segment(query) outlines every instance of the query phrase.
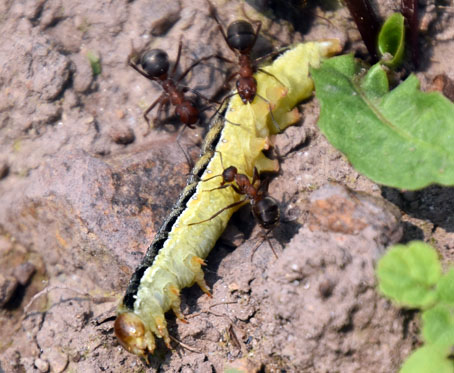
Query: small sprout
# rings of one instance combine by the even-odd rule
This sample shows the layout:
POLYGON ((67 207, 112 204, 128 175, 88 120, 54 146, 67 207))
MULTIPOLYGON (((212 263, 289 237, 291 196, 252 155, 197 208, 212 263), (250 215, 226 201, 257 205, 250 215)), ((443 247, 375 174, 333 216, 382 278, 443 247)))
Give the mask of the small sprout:
POLYGON ((394 13, 385 22, 380 31, 378 38, 378 48, 381 58, 382 63, 392 68, 394 68, 401 64, 403 58, 405 46, 405 36, 404 17, 399 13, 394 13))
POLYGON ((100 75, 102 71, 100 58, 98 53, 94 52, 95 51, 88 50, 86 54, 86 56, 89 61, 94 76, 100 75))

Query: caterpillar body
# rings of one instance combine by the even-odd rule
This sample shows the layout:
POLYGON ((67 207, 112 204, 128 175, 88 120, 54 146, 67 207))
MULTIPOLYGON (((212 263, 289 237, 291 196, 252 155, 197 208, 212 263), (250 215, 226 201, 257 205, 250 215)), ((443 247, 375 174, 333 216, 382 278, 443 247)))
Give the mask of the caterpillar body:
POLYGON ((114 329, 120 344, 127 350, 148 360, 148 354, 153 353, 156 346, 155 337, 162 338, 170 349, 170 338, 166 327, 165 312, 172 309, 177 317, 184 321, 180 308, 180 290, 197 283, 205 293, 209 293, 202 269, 205 259, 225 228, 231 216, 239 207, 227 210, 203 224, 188 225, 212 216, 224 207, 240 200, 241 196, 230 187, 203 193, 220 185, 217 178, 200 182, 223 172, 220 155, 225 165, 234 165, 240 173, 252 178, 254 167, 259 171, 276 171, 278 167, 277 161, 266 158, 262 151, 270 145, 269 135, 279 132, 299 119, 299 112, 293 107, 299 102, 312 94, 313 83, 309 76, 309 66, 319 66, 321 58, 329 56, 340 51, 339 40, 302 43, 283 54, 269 66, 264 68, 270 75, 263 73, 256 74, 259 95, 267 98, 268 102, 256 98, 252 104, 243 104, 238 94, 231 99, 224 113, 215 117, 202 146, 200 159, 195 165, 184 189, 169 216, 159 230, 140 264, 133 274, 125 295, 118 309, 114 329), (274 121, 270 117, 270 104, 273 111, 274 121))

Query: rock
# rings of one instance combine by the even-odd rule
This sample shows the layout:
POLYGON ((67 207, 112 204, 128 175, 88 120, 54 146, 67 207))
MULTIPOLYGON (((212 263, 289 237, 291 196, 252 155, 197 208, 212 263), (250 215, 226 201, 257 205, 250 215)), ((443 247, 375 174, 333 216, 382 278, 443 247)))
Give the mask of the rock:
POLYGON ((13 275, 20 284, 24 286, 28 283, 31 277, 35 272, 36 270, 35 266, 31 263, 29 262, 25 262, 14 269, 13 275))
POLYGON ((175 143, 168 138, 158 138, 154 144, 136 153, 134 158, 127 154, 101 159, 80 151, 71 152, 55 158, 33 176, 34 181, 29 184, 26 192, 16 188, 0 195, 0 224, 4 224, 22 243, 33 245, 46 259, 46 264, 50 273, 57 274, 57 264, 64 258, 66 272, 83 267, 98 284, 103 284, 109 288, 120 281, 125 274, 121 266, 127 263, 134 268, 169 209, 175 201, 184 183, 187 168, 175 143), (117 255, 124 256, 125 262, 119 261, 117 255), (23 197, 17 198, 18 192, 23 197))
POLYGON ((277 261, 270 266, 263 281, 252 288, 252 298, 261 305, 262 317, 258 324, 268 326, 263 331, 268 338, 264 338, 255 350, 270 354, 265 360, 268 366, 274 365, 272 355, 276 354, 285 360, 284 365, 291 366, 293 371, 304 371, 310 367, 310 371, 328 371, 335 365, 339 371, 351 371, 352 361, 355 361, 355 371, 395 371, 398 367, 393 362, 403 359, 401 334, 404 333, 405 322, 396 310, 388 308, 387 301, 375 292, 375 264, 387 246, 398 241, 402 233, 399 215, 394 206, 378 198, 355 192, 337 184, 327 184, 310 195, 310 225, 302 229, 293 238, 277 261), (391 324, 394 329, 392 339, 387 331, 391 324))
POLYGON ((170 0, 163 2, 149 2, 142 0, 134 2, 133 7, 133 14, 135 14, 141 28, 148 30, 153 36, 159 36, 165 34, 180 17, 181 7, 180 1, 176 0, 170 0))
POLYGON ((75 71, 73 80, 74 90, 79 93, 84 93, 90 89, 94 78, 92 69, 89 61, 87 57, 80 54, 78 54, 74 56, 73 55, 72 60, 75 66, 75 71))
POLYGON ((45 360, 39 358, 35 360, 34 364, 36 368, 37 368, 39 372, 45 373, 49 371, 49 362, 45 360))
POLYGON ((49 43, 37 43, 33 49, 33 58, 31 66, 31 74, 29 78, 33 91, 39 93, 42 100, 53 100, 62 93, 64 87, 70 76, 70 67, 69 58, 60 53, 49 43))
POLYGON ((18 285, 18 281, 13 277, 0 274, 0 308, 4 306, 11 300, 18 285))
POLYGON ((135 141, 135 136, 134 132, 131 128, 124 126, 118 126, 111 128, 111 129, 109 134, 111 138, 115 143, 123 145, 127 145, 135 141))
POLYGON ((51 349, 47 351, 45 356, 49 362, 50 367, 52 372, 59 373, 63 372, 66 368, 68 364, 68 356, 64 353, 56 348, 51 348, 51 349))
POLYGON ((358 234, 367 228, 371 228, 374 232, 382 232, 382 237, 380 238, 386 246, 386 241, 391 242, 395 242, 402 236, 402 228, 399 223, 400 219, 400 212, 395 206, 383 199, 362 193, 356 193, 338 184, 331 183, 323 186, 311 195, 310 200, 310 211, 309 228, 312 230, 320 230, 346 234, 358 234))

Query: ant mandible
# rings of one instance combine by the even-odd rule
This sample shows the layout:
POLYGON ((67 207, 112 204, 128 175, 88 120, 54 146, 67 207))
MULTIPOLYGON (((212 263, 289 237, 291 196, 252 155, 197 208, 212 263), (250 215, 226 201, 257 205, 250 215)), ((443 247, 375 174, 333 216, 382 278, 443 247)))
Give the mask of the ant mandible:
POLYGON ((180 59, 182 47, 182 42, 180 39, 176 61, 172 69, 168 74, 170 65, 167 53, 160 49, 153 49, 146 52, 141 55, 138 64, 137 61, 138 57, 134 49, 134 47, 128 58, 128 65, 134 69, 149 80, 157 82, 162 88, 164 92, 145 110, 143 116, 149 127, 149 122, 148 113, 159 103, 158 116, 161 111, 163 106, 171 104, 175 107, 175 114, 179 117, 180 121, 191 129, 195 128, 194 124, 199 120, 200 112, 192 101, 186 98, 184 94, 189 91, 206 100, 212 101, 198 92, 188 87, 180 86, 179 83, 192 69, 203 61, 210 59, 213 55, 203 57, 193 63, 175 80, 174 75, 178 66, 180 59))
MULTIPOLYGON (((252 183, 247 175, 239 173, 235 166, 231 166, 224 169, 222 174, 213 176, 202 181, 207 181, 217 177, 222 177, 222 181, 219 187, 207 190, 209 192, 230 187, 236 192, 241 195, 245 195, 244 199, 233 203, 223 208, 207 219, 197 222, 188 224, 189 226, 203 223, 211 220, 227 210, 240 205, 249 200, 252 208, 253 215, 256 220, 263 228, 269 232, 276 226, 280 218, 279 204, 275 199, 265 194, 269 183, 261 183, 258 171, 256 167, 254 167, 252 183)), ((276 257, 278 256, 270 243, 273 252, 276 257)), ((222 154, 219 152, 221 163, 222 166, 222 154)))
MULTIPOLYGON (((252 103, 257 93, 257 81, 252 75, 257 71, 270 75, 283 85, 275 76, 262 69, 259 68, 254 64, 259 60, 251 58, 251 52, 256 42, 262 25, 262 21, 256 21, 257 27, 255 31, 250 23, 244 20, 238 20, 231 23, 227 29, 227 33, 225 32, 217 15, 216 10, 212 3, 208 0, 207 1, 209 8, 209 14, 215 20, 222 35, 228 46, 238 57, 239 70, 227 78, 227 82, 239 74, 236 84, 237 91, 243 103, 252 103)), ((234 62, 220 55, 216 55, 216 57, 227 62, 234 63, 234 62)), ((269 101, 260 96, 258 96, 267 102, 269 101)))

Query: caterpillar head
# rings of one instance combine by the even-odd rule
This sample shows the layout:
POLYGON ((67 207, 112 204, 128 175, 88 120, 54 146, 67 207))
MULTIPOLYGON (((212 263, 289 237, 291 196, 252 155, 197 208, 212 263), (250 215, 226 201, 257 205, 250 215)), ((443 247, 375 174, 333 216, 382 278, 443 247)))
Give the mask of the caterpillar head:
POLYGON ((156 345, 155 340, 151 332, 137 315, 131 312, 119 313, 115 321, 114 326, 115 335, 122 346, 129 352, 138 355, 148 361, 148 354, 153 353, 156 345))

